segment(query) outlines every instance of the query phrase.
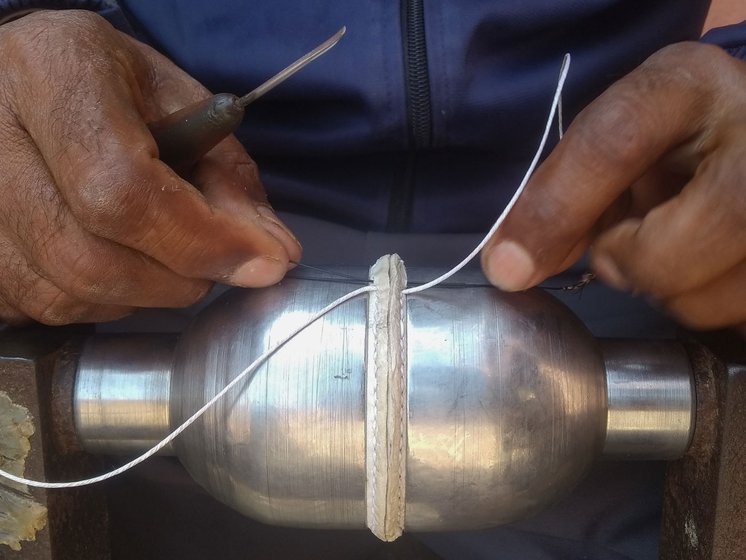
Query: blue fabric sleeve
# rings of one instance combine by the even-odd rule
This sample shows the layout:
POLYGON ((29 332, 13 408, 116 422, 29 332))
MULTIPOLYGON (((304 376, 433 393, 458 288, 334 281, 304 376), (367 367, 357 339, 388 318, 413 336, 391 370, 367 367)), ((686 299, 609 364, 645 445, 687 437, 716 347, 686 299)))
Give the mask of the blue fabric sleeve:
POLYGON ((701 40, 702 42, 717 45, 723 48, 731 55, 742 60, 746 60, 746 21, 737 24, 713 29, 704 35, 701 40))

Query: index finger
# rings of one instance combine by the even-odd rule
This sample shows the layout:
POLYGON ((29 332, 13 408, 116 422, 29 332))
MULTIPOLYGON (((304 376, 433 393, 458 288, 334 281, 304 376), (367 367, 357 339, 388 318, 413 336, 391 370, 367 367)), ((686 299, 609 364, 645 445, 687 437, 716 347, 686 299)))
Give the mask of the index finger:
MULTIPOLYGON (((602 215, 626 189, 670 149, 692 139, 706 140, 708 116, 712 109, 713 96, 711 83, 723 78, 713 76, 712 67, 727 67, 733 61, 719 48, 697 44, 680 44, 660 51, 636 70, 612 86, 577 117, 560 143, 536 172, 501 228, 483 251, 482 262, 486 274, 495 285, 508 290, 525 289, 560 271, 570 255, 577 255, 579 246, 589 240, 589 234, 602 215)), ((698 149, 707 150, 704 140, 698 149)))

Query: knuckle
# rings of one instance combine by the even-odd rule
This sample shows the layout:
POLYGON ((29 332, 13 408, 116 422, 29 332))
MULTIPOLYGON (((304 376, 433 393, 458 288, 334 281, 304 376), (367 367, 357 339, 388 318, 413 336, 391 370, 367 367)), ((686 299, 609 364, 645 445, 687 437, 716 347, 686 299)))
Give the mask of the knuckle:
POLYGON ((231 146, 232 149, 223 150, 220 155, 221 162, 233 169, 244 177, 259 181, 259 172, 257 164, 254 161, 246 152, 242 146, 231 146))
POLYGON ((654 69, 656 73, 663 73, 672 77, 689 81, 698 81, 702 79, 695 77, 694 73, 700 76, 703 72, 709 74, 717 64, 731 59, 723 49, 712 45, 690 41, 685 41, 665 46, 653 54, 641 65, 640 69, 654 69))
POLYGON ((68 57, 76 55, 84 47, 90 47, 92 43, 106 28, 105 20, 93 12, 85 10, 50 10, 34 12, 25 17, 4 25, 0 37, 0 41, 3 46, 6 60, 13 60, 33 72, 43 60, 50 60, 62 56, 68 57))
POLYGON ((44 27, 48 27, 52 30, 67 26, 89 26, 96 25, 103 19, 92 11, 82 10, 43 10, 32 13, 27 19, 33 22, 41 23, 44 27))
POLYGON ((244 154, 238 154, 232 163, 236 174, 247 187, 252 187, 260 189, 263 192, 262 182, 258 166, 253 159, 244 154))
POLYGON ((124 238, 141 229, 146 229, 150 218, 156 210, 153 204, 154 185, 150 181, 124 162, 104 168, 98 165, 90 166, 84 170, 79 170, 74 186, 70 191, 68 202, 73 213, 86 230, 101 237, 115 240, 124 238))
POLYGON ((16 103, 20 106, 28 106, 26 112, 40 112, 39 107, 30 105, 30 101, 38 101, 40 92, 49 106, 45 108, 53 130, 63 126, 55 122, 59 120, 66 122, 84 117, 96 99, 90 99, 96 94, 93 76, 109 79, 135 69, 133 51, 106 20, 94 12, 86 10, 50 10, 36 12, 3 26, 0 30, 0 52, 4 53, 0 64, 5 82, 14 85, 16 103), (47 91, 56 92, 52 100, 47 99, 47 91))
POLYGON ((647 148, 644 137, 640 133, 641 106, 638 92, 630 87, 613 86, 605 95, 602 110, 594 110, 590 117, 583 120, 584 125, 578 131, 583 153, 594 154, 593 161, 601 161, 606 165, 612 165, 616 168, 624 168, 635 165, 646 154, 647 148))
POLYGON ((35 12, 17 22, 19 30, 23 29, 23 34, 26 38, 26 45, 33 48, 38 47, 41 41, 46 46, 59 42, 63 42, 69 46, 88 44, 101 34, 109 31, 111 27, 103 17, 90 10, 73 10, 43 10, 35 12))
POLYGON ((728 57, 719 48, 695 43, 680 43, 663 48, 654 54, 636 69, 610 87, 600 98, 581 113, 583 126, 579 130, 586 153, 600 155, 602 160, 623 168, 627 166, 633 167, 641 161, 646 161, 664 146, 658 144, 668 141, 668 136, 660 131, 681 129, 683 119, 690 119, 694 115, 705 115, 713 100, 711 93, 712 84, 717 78, 715 67, 723 65, 713 63, 713 55, 718 60, 728 57))
POLYGON ((246 153, 245 149, 236 142, 230 142, 217 148, 205 156, 197 167, 194 179, 196 184, 204 190, 209 191, 211 186, 219 178, 222 185, 229 185, 237 191, 243 191, 254 200, 266 202, 267 198, 258 166, 254 160, 246 153))
POLYGON ((659 67, 666 68, 680 66, 684 64, 688 65, 699 59, 699 55, 702 51, 701 47, 704 46, 691 42, 680 42, 665 46, 654 53, 642 64, 642 67, 659 67))

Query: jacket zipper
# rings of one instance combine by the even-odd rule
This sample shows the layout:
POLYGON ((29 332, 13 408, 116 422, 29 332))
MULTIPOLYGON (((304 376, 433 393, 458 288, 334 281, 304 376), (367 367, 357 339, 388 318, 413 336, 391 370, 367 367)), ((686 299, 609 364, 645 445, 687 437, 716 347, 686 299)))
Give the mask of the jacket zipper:
POLYGON ((410 138, 414 149, 430 148, 432 143, 432 130, 431 97, 425 32, 424 11, 424 0, 402 0, 402 20, 404 33, 403 42, 405 77, 405 82, 407 93, 407 107, 410 138))
POLYGON ((393 191, 390 199, 387 230, 392 231, 404 231, 410 226, 416 171, 417 150, 432 148, 432 127, 431 96, 425 32, 424 11, 424 0, 401 0, 401 20, 407 111, 407 119, 410 149, 405 163, 403 180, 399 188, 393 191))

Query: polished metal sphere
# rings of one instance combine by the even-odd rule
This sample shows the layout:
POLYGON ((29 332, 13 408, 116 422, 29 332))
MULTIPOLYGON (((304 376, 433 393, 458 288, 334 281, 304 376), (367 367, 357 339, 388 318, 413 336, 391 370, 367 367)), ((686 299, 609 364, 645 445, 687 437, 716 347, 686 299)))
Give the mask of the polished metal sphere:
MULTIPOLYGON (((508 294, 489 287, 462 289, 443 287, 407 296, 407 377, 406 530, 449 530, 487 528, 531 515, 573 487, 600 453, 604 443, 607 415, 604 365, 597 343, 569 310, 542 291, 508 294)), ((255 519, 274 524, 308 527, 365 527, 365 384, 368 306, 364 296, 340 306, 295 337, 175 441, 176 452, 192 476, 218 499, 255 519)), ((170 424, 175 428, 262 353, 321 308, 357 286, 323 281, 288 279, 277 286, 260 290, 231 290, 205 310, 179 340, 172 374, 170 424)))

